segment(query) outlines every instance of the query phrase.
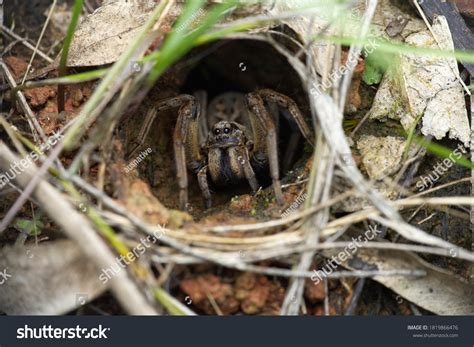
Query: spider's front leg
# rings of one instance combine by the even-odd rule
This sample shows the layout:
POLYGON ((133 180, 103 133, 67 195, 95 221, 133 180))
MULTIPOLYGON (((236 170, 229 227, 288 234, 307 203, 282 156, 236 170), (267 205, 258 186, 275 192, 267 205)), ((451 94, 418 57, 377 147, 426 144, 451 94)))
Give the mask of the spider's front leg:
POLYGON ((151 126, 156 118, 157 114, 157 108, 155 107, 151 107, 147 112, 146 117, 145 115, 145 120, 142 125, 137 139, 134 142, 134 146, 126 155, 127 160, 131 159, 144 143, 147 135, 148 135, 151 126))
MULTIPOLYGON (((188 185, 187 168, 196 173, 206 164, 200 153, 199 132, 199 119, 201 111, 199 103, 194 96, 188 95, 180 95, 180 96, 164 100, 157 103, 153 108, 148 111, 145 121, 140 131, 137 144, 130 153, 133 153, 140 147, 150 130, 151 126, 159 112, 172 108, 179 108, 177 120, 173 137, 173 144, 178 183, 180 191, 179 193, 180 209, 185 211, 188 200, 188 194, 187 189, 188 185)), ((206 195, 204 190, 202 194, 206 195)))
POLYGON ((276 128, 271 116, 266 109, 262 98, 256 93, 251 93, 247 95, 247 101, 250 112, 249 111, 250 122, 252 129, 254 145, 254 158, 263 159, 262 156, 268 157, 269 167, 274 191, 277 202, 281 205, 285 202, 284 201, 279 178, 279 171, 276 128))
POLYGON ((303 135, 310 144, 314 146, 314 142, 315 143, 313 134, 310 130, 300 110, 294 100, 287 96, 270 89, 262 89, 256 92, 261 98, 268 102, 274 103, 280 107, 288 110, 292 117, 295 121, 299 129, 303 135))
POLYGON ((253 133, 254 145, 254 158, 259 159, 265 154, 268 158, 270 171, 276 198, 278 203, 283 204, 283 196, 279 179, 279 174, 278 153, 276 128, 271 116, 265 107, 264 100, 277 105, 282 108, 286 108, 293 118, 304 137, 314 146, 314 137, 306 123, 296 103, 290 98, 284 95, 269 89, 263 89, 247 95, 247 101, 250 112, 249 115, 253 133))
POLYGON ((163 102, 164 107, 179 107, 178 116, 173 137, 173 142, 178 182, 180 190, 179 195, 180 209, 185 211, 188 201, 188 185, 187 168, 198 175, 198 179, 200 187, 206 200, 208 195, 211 196, 207 184, 207 177, 202 177, 202 169, 206 167, 205 162, 201 154, 201 149, 199 135, 199 121, 201 110, 199 103, 195 97, 190 95, 182 95, 177 97, 163 102))
POLYGON ((254 171, 251 165, 248 149, 246 146, 236 147, 236 152, 234 156, 237 157, 237 165, 241 165, 243 169, 244 175, 248 182, 253 192, 257 192, 260 186, 259 185, 254 171))
POLYGON ((201 190, 204 196, 205 208, 208 209, 212 206, 211 194, 209 189, 207 175, 208 177, 208 166, 206 165, 200 169, 197 175, 198 183, 201 190))

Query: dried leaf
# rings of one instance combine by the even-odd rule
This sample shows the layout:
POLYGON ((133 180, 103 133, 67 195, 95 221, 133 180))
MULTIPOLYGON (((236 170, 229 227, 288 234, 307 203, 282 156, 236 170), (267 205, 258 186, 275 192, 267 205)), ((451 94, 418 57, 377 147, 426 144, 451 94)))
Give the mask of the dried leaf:
MULTIPOLYGON (((387 276, 375 277, 374 280, 389 288, 402 297, 427 310, 440 315, 472 315, 474 311, 474 286, 456 275, 428 263, 412 253, 400 251, 388 250, 359 249, 351 259, 343 262, 344 267, 354 270, 359 270, 369 268, 384 271, 401 269, 424 270, 427 275, 418 278, 402 276, 387 276)), ((336 256, 338 251, 323 251, 326 257, 336 256)))
MULTIPOLYGON (((387 117, 399 120, 405 129, 410 129, 418 116, 423 114, 422 121, 423 125, 422 130, 423 135, 432 135, 437 139, 441 139, 447 135, 451 138, 459 140, 467 146, 469 142, 470 132, 464 95, 463 88, 457 78, 459 72, 455 59, 436 58, 411 54, 399 54, 399 67, 393 70, 392 75, 386 74, 378 91, 372 107, 369 113, 371 119, 382 119, 387 117)), ((433 25, 433 29, 442 49, 453 49, 453 43, 445 17, 438 17, 433 25)), ((406 43, 414 46, 438 49, 438 44, 429 31, 425 30, 411 35, 406 39, 406 43)))
POLYGON ((118 1, 106 3, 84 19, 80 24, 75 32, 69 53, 68 62, 68 66, 93 66, 114 63, 139 32, 141 27, 145 22, 156 4, 152 1, 146 1, 142 2, 134 1, 118 1))
POLYGON ((107 286, 100 282, 97 269, 81 252, 79 248, 71 241, 67 240, 48 242, 36 246, 6 247, 0 250, 0 270, 4 269, 9 276, 0 287, 0 311, 10 315, 55 315, 64 314, 87 302, 92 300, 106 290, 107 286))

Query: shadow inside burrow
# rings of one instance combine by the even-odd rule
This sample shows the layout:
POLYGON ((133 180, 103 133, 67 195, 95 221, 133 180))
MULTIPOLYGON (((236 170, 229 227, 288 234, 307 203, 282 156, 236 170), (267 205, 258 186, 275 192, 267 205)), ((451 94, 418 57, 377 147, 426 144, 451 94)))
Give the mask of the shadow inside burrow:
MULTIPOLYGON (((134 145, 146 112, 156 101, 182 94, 193 94, 198 91, 206 91, 209 104, 218 95, 228 92, 248 93, 264 88, 272 89, 293 99, 297 104, 310 128, 310 115, 308 101, 299 77, 285 57, 266 41, 248 38, 223 40, 194 49, 164 74, 150 92, 139 111, 137 117, 128 120, 125 127, 127 133, 126 147, 127 151, 134 145)), ((147 159, 145 165, 140 165, 139 170, 141 176, 150 183, 155 195, 166 207, 177 209, 179 205, 179 190, 176 175, 173 148, 173 135, 178 109, 162 111, 156 118, 139 152, 150 148, 152 153, 147 159)), ((302 136, 290 145, 291 134, 299 131, 296 124, 286 111, 280 110, 278 114, 278 146, 280 174, 283 183, 295 167, 304 165, 311 152, 302 136)), ((236 195, 253 193, 245 180, 240 184, 222 187, 211 185, 213 207, 223 207, 236 195)), ((199 218, 204 210, 203 198, 194 173, 188 172, 189 211, 195 218, 199 218)), ((267 169, 257 173, 257 179, 262 188, 266 188, 272 183, 267 169)), ((282 42, 282 36, 277 36, 280 42, 296 54, 299 49, 290 42, 282 42)))

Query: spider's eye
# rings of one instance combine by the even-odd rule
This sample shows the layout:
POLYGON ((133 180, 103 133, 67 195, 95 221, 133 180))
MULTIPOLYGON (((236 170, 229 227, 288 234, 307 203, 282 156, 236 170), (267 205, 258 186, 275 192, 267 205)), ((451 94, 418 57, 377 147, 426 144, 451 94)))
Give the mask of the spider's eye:
POLYGON ((217 136, 220 132, 220 129, 215 129, 214 132, 217 136))
POLYGON ((226 127, 225 129, 224 127, 224 133, 228 134, 230 131, 230 129, 226 127))

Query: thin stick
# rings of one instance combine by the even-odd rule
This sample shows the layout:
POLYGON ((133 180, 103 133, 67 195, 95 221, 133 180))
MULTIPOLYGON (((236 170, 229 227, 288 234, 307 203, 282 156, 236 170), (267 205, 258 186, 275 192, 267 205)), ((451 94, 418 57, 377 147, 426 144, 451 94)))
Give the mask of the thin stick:
MULTIPOLYGON (((339 111, 343 112, 349 90, 350 85, 352 81, 352 77, 355 70, 357 64, 353 64, 350 62, 357 62, 359 59, 361 53, 362 47, 358 45, 351 45, 351 47, 348 56, 347 64, 348 69, 345 75, 341 84, 340 90, 339 111)), ((361 30, 359 37, 363 39, 366 37, 369 31, 371 22, 376 10, 378 2, 377 0, 367 0, 368 4, 364 15, 361 30)))
MULTIPOLYGON (((346 249, 354 246, 352 242, 345 242, 340 241, 336 242, 326 242, 310 246, 305 245, 292 247, 283 246, 285 247, 266 250, 260 250, 253 252, 250 251, 246 252, 246 261, 253 262, 266 260, 276 258, 281 258, 309 250, 319 250, 342 249, 346 249)), ((442 248, 408 244, 404 244, 388 242, 365 242, 360 244, 360 248, 369 249, 392 250, 430 254, 448 257, 452 257, 452 252, 448 249, 442 248)))
MULTIPOLYGON (((32 131, 36 143, 40 143, 40 138, 43 142, 47 142, 47 138, 44 132, 28 104, 26 99, 24 95, 21 91, 16 91, 15 95, 16 95, 17 100, 27 119, 29 125, 32 131)), ((17 85, 13 76, 4 62, 0 57, 0 65, 7 79, 7 81, 11 88, 16 89, 17 85)))
POLYGON ((40 50, 36 50, 34 46, 32 45, 25 39, 21 37, 6 27, 2 24, 0 27, 2 31, 3 32, 13 38, 19 41, 34 52, 37 51, 38 55, 44 59, 47 62, 51 64, 54 60, 52 59, 40 50))
POLYGON ((361 278, 357 283, 354 292, 353 296, 349 305, 344 315, 349 316, 349 315, 353 315, 356 308, 364 287, 366 280, 367 279, 361 278))
POLYGON ((57 2, 57 0, 53 0, 53 4, 52 4, 45 22, 44 24, 41 32, 34 50, 29 62, 22 81, 21 84, 23 85, 27 77, 29 71, 32 65, 32 63, 38 51, 39 46, 47 26, 49 22, 57 2))

